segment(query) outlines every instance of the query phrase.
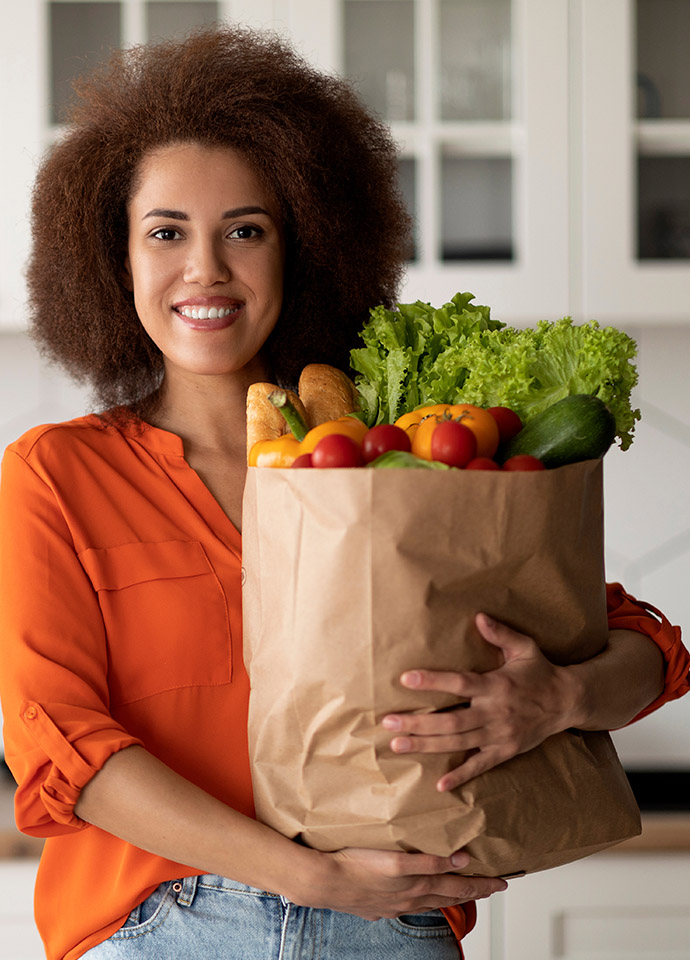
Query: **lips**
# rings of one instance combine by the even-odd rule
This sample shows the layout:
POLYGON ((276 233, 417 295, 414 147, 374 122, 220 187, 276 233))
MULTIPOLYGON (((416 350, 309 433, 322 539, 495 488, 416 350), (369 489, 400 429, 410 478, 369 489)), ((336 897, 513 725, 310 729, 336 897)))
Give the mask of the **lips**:
POLYGON ((199 330, 211 330, 222 329, 232 324, 236 318, 243 305, 240 301, 230 300, 226 298, 214 297, 216 298, 199 298, 178 303, 173 306, 173 310, 180 318, 186 326, 199 330))

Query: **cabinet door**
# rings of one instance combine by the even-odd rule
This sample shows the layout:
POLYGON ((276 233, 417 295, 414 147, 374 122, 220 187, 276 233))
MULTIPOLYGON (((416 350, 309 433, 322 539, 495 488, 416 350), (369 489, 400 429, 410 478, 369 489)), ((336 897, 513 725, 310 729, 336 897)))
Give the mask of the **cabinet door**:
POLYGON ((42 91, 45 33, 43 28, 42 5, 36 0, 24 0, 3 12, 3 52, 0 58, 0 126, 4 141, 0 156, 0 203, 2 210, 2 228, 0 232, 0 329, 20 329, 25 323, 26 296, 23 277, 29 246, 29 230, 28 211, 35 166, 43 147, 42 91))
POLYGON ((581 0, 580 12, 582 115, 582 213, 583 239, 582 284, 584 313, 605 320, 627 324, 690 321, 690 60, 687 55, 687 40, 690 35, 690 4, 683 0, 581 0))
POLYGON ((251 9, 257 22, 270 24, 275 0, 22 0, 3 16, 3 55, 0 59, 0 125, 5 141, 0 156, 0 185, 3 228, 0 232, 0 329, 21 330, 25 325, 26 292, 23 278, 30 247, 29 209, 32 186, 39 158, 59 134, 72 78, 95 64, 116 47, 177 35, 227 16, 241 19, 251 9))
POLYGON ((619 853, 601 854, 552 870, 511 881, 509 890, 501 895, 504 927, 502 951, 491 955, 492 960, 687 960, 690 940, 690 889, 688 885, 690 857, 687 853, 666 855, 619 853))
POLYGON ((459 290, 472 290, 480 302, 491 304, 496 317, 517 323, 555 317, 567 312, 569 256, 568 235, 568 0, 321 0, 276 0, 282 27, 304 54, 323 67, 351 77, 367 103, 390 124, 401 151, 401 184, 415 221, 416 254, 409 266, 402 298, 443 302, 459 290))

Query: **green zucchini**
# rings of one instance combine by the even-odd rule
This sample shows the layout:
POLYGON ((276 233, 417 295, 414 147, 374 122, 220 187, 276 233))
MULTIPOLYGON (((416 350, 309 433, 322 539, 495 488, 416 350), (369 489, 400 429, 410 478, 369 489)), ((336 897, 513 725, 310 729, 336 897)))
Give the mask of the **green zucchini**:
POLYGON ((542 461, 548 469, 580 461, 602 457, 614 441, 616 434, 616 420, 602 400, 590 394, 579 394, 565 397, 531 419, 524 426, 507 444, 501 453, 501 461, 518 454, 530 454, 542 461))

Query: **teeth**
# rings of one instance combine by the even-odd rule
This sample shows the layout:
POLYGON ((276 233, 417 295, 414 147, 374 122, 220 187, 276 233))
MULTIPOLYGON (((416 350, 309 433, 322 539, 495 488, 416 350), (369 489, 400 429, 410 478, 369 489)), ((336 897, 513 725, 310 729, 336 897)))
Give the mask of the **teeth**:
POLYGON ((214 319, 223 318, 234 312, 236 308, 194 307, 185 306, 185 307, 178 308, 178 312, 190 319, 214 319))

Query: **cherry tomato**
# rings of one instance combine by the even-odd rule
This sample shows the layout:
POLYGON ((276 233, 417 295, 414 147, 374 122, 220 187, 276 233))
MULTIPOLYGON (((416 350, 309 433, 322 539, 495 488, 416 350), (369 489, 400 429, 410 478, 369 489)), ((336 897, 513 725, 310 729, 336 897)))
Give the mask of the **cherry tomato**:
POLYGON ((358 444, 351 437, 341 433, 330 433, 320 439, 312 453, 312 466, 317 468, 358 467, 363 465, 363 458, 358 444))
MULTIPOLYGON (((412 435, 412 452, 423 459, 431 460, 431 440, 436 424, 448 419, 458 419, 475 434, 477 445, 477 456, 493 457, 499 445, 499 430, 496 421, 487 410, 467 404, 456 404, 443 407, 439 413, 425 415, 412 435)), ((408 431, 412 431, 415 427, 409 424, 408 431)))
POLYGON ((499 428, 494 418, 487 410, 468 404, 455 404, 449 408, 451 415, 455 418, 461 418, 461 422, 474 432, 477 442, 477 456, 482 456, 492 458, 498 449, 499 441, 499 428))
POLYGON ((300 448, 302 453, 313 452, 318 442, 324 437, 334 433, 350 437, 359 445, 368 430, 367 426, 360 419, 350 416, 345 416, 336 420, 325 422, 311 429, 302 440, 300 448))
POLYGON ((484 470, 495 471, 500 470, 499 464, 495 461, 487 457, 475 457, 466 464, 465 469, 470 470, 484 470))
POLYGON ((503 465, 503 470, 508 471, 538 471, 546 469, 544 463, 534 456, 527 454, 518 454, 506 460, 503 465))
POLYGON ((291 465, 291 468, 308 468, 313 467, 312 457, 312 453, 303 453, 296 458, 291 465))
POLYGON ((518 414, 508 407, 499 406, 488 408, 487 412, 491 414, 496 421, 499 430, 500 442, 505 443, 519 432, 522 428, 523 424, 518 414))
POLYGON ((395 425, 382 423, 370 428, 362 440, 362 452, 365 462, 370 462, 382 454, 392 450, 400 450, 409 452, 411 448, 411 440, 405 430, 395 425))
POLYGON ((442 420, 436 427, 431 437, 430 449, 432 459, 456 467, 463 468, 477 453, 477 440, 475 435, 469 427, 455 420, 442 420))

